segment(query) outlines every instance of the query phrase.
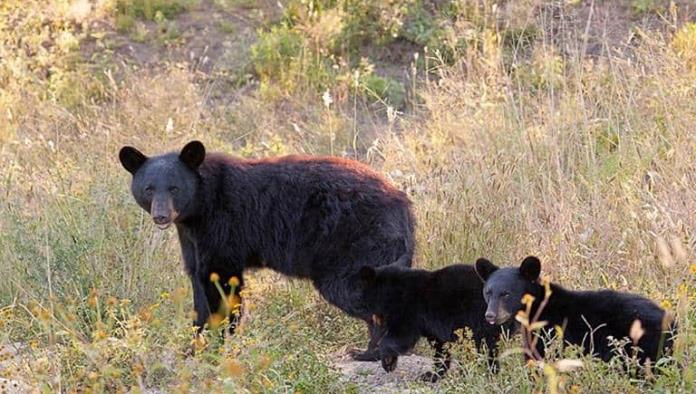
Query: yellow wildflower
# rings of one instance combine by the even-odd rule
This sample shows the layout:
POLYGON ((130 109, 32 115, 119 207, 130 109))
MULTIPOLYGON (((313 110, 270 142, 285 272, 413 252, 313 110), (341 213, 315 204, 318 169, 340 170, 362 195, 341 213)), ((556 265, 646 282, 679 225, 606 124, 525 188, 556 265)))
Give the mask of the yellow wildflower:
POLYGON ((230 295, 229 295, 227 299, 228 307, 233 310, 237 309, 241 305, 242 301, 240 297, 238 295, 232 294, 230 295))
POLYGON ((230 359, 226 359, 222 364, 222 368, 224 372, 228 375, 233 377, 237 377, 243 374, 244 370, 243 366, 237 361, 230 359))
POLYGON ((138 376, 142 375, 145 370, 144 366, 140 363, 136 363, 132 366, 132 370, 135 375, 138 376))
POLYGON ((223 316, 217 313, 212 313, 208 319, 208 324, 209 324, 211 328, 215 329, 219 327, 222 323, 224 319, 223 316))
POLYGON ((534 296, 528 293, 527 293, 522 297, 521 301, 523 305, 530 306, 534 302, 535 298, 534 296))
POLYGON ((99 329, 93 332, 93 340, 96 341, 100 341, 107 338, 108 337, 107 333, 103 330, 101 329, 99 329))

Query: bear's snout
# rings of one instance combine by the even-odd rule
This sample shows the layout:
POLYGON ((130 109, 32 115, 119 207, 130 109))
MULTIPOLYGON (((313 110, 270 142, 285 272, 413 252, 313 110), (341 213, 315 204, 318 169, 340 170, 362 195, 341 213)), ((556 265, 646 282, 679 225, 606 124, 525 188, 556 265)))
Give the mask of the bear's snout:
POLYGON ((153 216, 153 221, 159 226, 167 226, 171 224, 171 220, 170 220, 169 216, 161 215, 157 215, 159 216, 153 216))
POLYGON ((155 224, 162 230, 167 229, 172 223, 176 219, 177 213, 173 208, 173 204, 171 198, 157 198, 152 201, 150 210, 152 218, 155 224))
POLYGON ((485 318, 488 323, 492 325, 495 324, 496 324, 496 317, 497 317, 495 313, 491 311, 487 311, 485 314, 485 318))

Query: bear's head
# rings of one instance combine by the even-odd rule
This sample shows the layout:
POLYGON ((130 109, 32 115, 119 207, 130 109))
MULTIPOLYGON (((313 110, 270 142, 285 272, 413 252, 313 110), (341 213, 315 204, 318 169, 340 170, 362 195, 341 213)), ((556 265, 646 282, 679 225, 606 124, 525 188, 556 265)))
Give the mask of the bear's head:
POLYGON ((408 270, 402 267, 388 265, 376 268, 369 266, 363 266, 359 272, 359 279, 361 291, 361 298, 364 305, 370 310, 373 315, 373 319, 384 322, 395 318, 399 318, 404 312, 402 309, 409 307, 407 298, 409 294, 406 278, 408 274, 408 270))
POLYGON ((491 324, 503 324, 511 320, 517 312, 523 309, 522 299, 525 294, 538 294, 540 286, 538 280, 541 268, 539 258, 532 256, 528 256, 522 262, 519 267, 499 268, 487 259, 481 258, 476 261, 475 268, 478 275, 484 283, 483 295, 487 305, 485 316, 486 321, 491 324))
POLYGON ((205 149, 202 143, 198 141, 191 141, 178 153, 170 153, 152 157, 147 157, 135 148, 128 146, 123 147, 119 153, 119 159, 124 168, 133 175, 131 187, 132 194, 139 205, 150 213, 155 224, 161 229, 165 229, 177 221, 185 218, 190 215, 195 208, 196 192, 200 183, 198 169, 205 157, 205 149))

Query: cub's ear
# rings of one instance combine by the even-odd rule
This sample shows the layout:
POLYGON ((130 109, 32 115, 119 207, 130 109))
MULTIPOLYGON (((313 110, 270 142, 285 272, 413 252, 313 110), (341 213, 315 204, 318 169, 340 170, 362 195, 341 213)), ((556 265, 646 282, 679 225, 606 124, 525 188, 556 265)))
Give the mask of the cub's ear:
POLYGON ((475 264, 475 270, 480 279, 484 282, 487 281, 491 274, 497 270, 498 270, 498 267, 488 260, 484 258, 479 258, 475 264))
POLYGON ((122 165, 126 170, 132 174, 135 174, 139 169, 148 159, 147 157, 135 148, 130 146, 125 146, 121 148, 119 154, 119 158, 122 165))
POLYGON ((200 141, 194 140, 185 145, 181 152, 179 156, 180 160, 186 164, 190 168, 194 170, 198 168, 205 158, 205 154, 206 154, 204 145, 200 141))
POLYGON ((366 287, 374 283, 374 282, 376 278, 376 273, 375 269, 369 266, 364 266, 360 269, 359 274, 360 280, 362 285, 366 287))
POLYGON ((522 262, 519 268, 521 275, 528 280, 532 281, 536 281, 539 277, 541 269, 540 261, 537 257, 533 256, 527 256, 522 262))

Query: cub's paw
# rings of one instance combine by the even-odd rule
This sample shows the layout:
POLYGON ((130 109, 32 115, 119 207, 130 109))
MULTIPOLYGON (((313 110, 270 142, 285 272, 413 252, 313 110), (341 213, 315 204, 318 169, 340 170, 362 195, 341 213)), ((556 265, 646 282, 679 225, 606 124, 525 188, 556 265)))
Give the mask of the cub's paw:
POLYGON ((369 350, 363 351, 359 349, 354 349, 349 351, 349 355, 353 360, 358 361, 376 361, 380 360, 380 356, 378 351, 373 350, 369 350))
POLYGON ((435 383, 442 377, 436 373, 429 371, 420 376, 420 380, 424 382, 431 383, 435 383))
POLYGON ((397 366, 398 356, 386 356, 381 359, 381 364, 383 368, 386 372, 391 372, 395 370, 397 366))

